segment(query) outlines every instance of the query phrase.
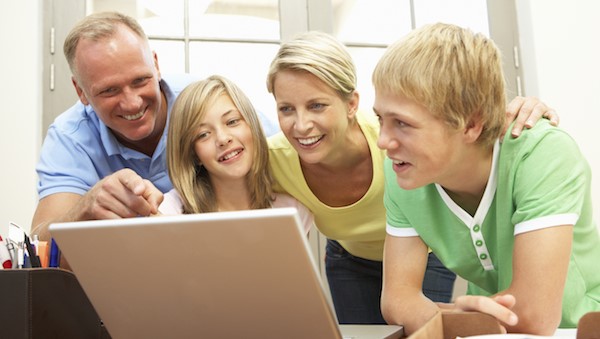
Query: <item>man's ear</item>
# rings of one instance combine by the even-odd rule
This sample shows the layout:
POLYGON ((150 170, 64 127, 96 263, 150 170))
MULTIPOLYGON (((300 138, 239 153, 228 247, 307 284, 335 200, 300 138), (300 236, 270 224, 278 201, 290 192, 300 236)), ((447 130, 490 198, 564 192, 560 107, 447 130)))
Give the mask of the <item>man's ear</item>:
POLYGON ((161 74, 158 61, 157 53, 154 51, 152 51, 154 64, 155 68, 157 72, 159 82, 161 79, 161 74))
POLYGON ((482 132, 483 128, 483 123, 481 117, 481 113, 477 111, 471 118, 471 119, 465 128, 464 133, 467 142, 472 143, 476 142, 480 136, 482 132))
POLYGON ((89 105, 89 101, 88 101, 86 96, 83 90, 79 85, 77 82, 77 80, 72 75, 71 79, 76 91, 79 98, 81 102, 85 105, 89 105))

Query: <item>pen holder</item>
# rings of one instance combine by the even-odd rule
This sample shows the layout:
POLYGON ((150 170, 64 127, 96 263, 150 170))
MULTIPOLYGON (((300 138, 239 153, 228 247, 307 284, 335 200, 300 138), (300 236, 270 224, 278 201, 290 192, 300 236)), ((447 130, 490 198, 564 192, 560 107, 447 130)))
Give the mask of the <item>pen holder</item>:
POLYGON ((110 339, 109 335, 89 300, 72 272, 56 268, 34 268, 30 269, 18 269, 0 270, 0 291, 3 291, 0 303, 0 336, 4 338, 87 338, 110 339))

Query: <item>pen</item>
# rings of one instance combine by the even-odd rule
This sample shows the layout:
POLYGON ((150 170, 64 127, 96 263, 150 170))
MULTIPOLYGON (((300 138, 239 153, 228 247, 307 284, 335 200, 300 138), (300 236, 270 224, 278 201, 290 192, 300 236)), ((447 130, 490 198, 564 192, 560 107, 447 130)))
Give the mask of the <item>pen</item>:
POLYGON ((51 240, 49 267, 59 267, 60 261, 60 251, 56 242, 53 237, 51 240))
POLYGON ((36 267, 41 267, 40 261, 39 257, 38 257, 35 249, 32 245, 30 241, 30 238, 26 235, 24 235, 25 244, 29 259, 31 267, 35 268, 36 267))

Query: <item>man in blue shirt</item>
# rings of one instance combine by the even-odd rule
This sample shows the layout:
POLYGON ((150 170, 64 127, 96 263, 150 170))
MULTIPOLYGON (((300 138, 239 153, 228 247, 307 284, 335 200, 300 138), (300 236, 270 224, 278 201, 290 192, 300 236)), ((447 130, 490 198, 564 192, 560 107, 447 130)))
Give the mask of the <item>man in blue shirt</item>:
MULTIPOLYGON (((146 36, 141 26, 132 18, 116 12, 93 14, 85 18, 72 29, 64 42, 64 52, 72 73, 72 80, 80 101, 57 118, 50 127, 42 148, 37 170, 39 178, 38 191, 40 199, 32 221, 32 231, 43 240, 49 240, 48 224, 55 222, 146 216, 156 213, 164 193, 173 187, 167 173, 165 147, 169 112, 178 93, 195 78, 190 76, 162 77, 156 53, 151 50, 146 36)), ((264 125, 267 134, 272 134, 273 125, 264 125)))

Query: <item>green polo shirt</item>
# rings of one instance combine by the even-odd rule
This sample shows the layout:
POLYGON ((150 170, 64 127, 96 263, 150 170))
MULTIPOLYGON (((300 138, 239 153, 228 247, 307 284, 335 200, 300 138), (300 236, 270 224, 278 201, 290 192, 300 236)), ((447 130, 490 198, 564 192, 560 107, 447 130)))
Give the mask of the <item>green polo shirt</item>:
MULTIPOLYGON (((515 236, 521 233, 553 226, 569 224, 574 224, 572 251, 564 295, 561 327, 576 327, 579 318, 587 312, 600 310, 600 239, 592 215, 591 190, 591 172, 587 162, 571 137, 562 130, 551 126, 545 120, 539 122, 533 129, 525 131, 519 138, 506 137, 501 144, 495 143, 492 169, 484 195, 474 216, 470 215, 454 202, 438 184, 432 184, 413 190, 403 190, 396 184, 396 176, 389 159, 384 163, 385 181, 385 202, 388 234, 395 236, 419 236, 447 267, 469 282, 468 293, 476 295, 491 295, 508 288, 512 279, 512 254, 515 236)), ((531 251, 542 244, 532 244, 531 251)))

